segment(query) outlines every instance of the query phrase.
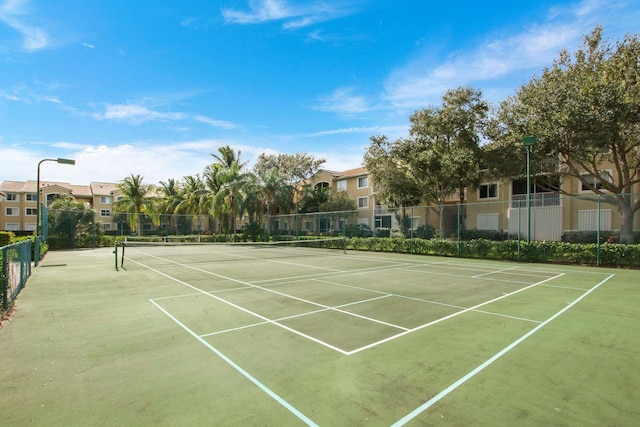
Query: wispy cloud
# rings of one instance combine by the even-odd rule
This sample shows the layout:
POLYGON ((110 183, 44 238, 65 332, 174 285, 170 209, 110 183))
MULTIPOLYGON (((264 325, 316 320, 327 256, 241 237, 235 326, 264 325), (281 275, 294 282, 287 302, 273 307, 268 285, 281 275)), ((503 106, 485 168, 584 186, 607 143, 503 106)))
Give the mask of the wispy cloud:
POLYGON ((353 127, 320 131, 301 135, 304 137, 308 137, 312 138, 317 137, 322 137, 336 135, 361 134, 371 135, 374 134, 406 134, 408 130, 408 125, 404 126, 367 126, 353 127))
POLYGON ((383 99, 393 107, 404 109, 422 107, 429 103, 437 103, 446 90, 462 85, 474 85, 482 87, 498 87, 509 77, 522 72, 540 73, 543 68, 550 65, 562 49, 572 50, 593 27, 605 19, 605 12, 616 7, 615 2, 605 2, 601 0, 586 0, 564 9, 554 8, 549 10, 546 21, 532 24, 519 33, 506 36, 494 34, 483 43, 469 50, 455 52, 438 64, 419 56, 409 63, 393 71, 384 83, 383 99))
POLYGON ((4 99, 9 101, 25 103, 26 104, 33 104, 43 102, 47 102, 62 105, 63 103, 59 98, 55 96, 36 93, 28 86, 19 86, 13 88, 10 90, 0 90, 0 99, 4 99))
POLYGON ((122 121, 133 124, 140 124, 153 121, 194 121, 212 126, 213 127, 224 129, 233 129, 239 127, 235 124, 228 121, 216 119, 201 115, 194 115, 182 112, 158 111, 139 104, 105 104, 105 111, 91 114, 92 117, 99 120, 111 120, 122 121))
POLYGON ((199 115, 193 115, 193 119, 199 122, 207 124, 216 127, 224 129, 233 129, 238 127, 237 125, 231 122, 222 120, 214 119, 205 116, 199 115))
POLYGON ((236 9, 222 9, 222 15, 227 23, 242 24, 257 24, 274 21, 283 21, 283 28, 291 30, 309 26, 316 23, 330 20, 356 13, 351 1, 317 1, 302 5, 293 1, 279 0, 249 0, 249 11, 245 11, 236 9))
POLYGON ((344 87, 336 89, 333 93, 326 96, 322 96, 317 99, 313 108, 322 111, 331 112, 346 116, 363 113, 375 109, 367 98, 362 95, 356 94, 355 88, 351 87, 344 87))
POLYGON ((0 7, 0 21, 12 28, 21 34, 23 38, 22 44, 22 48, 28 51, 33 51, 45 48, 50 45, 50 39, 48 34, 41 28, 32 24, 25 18, 29 13, 29 0, 6 0, 0 7))

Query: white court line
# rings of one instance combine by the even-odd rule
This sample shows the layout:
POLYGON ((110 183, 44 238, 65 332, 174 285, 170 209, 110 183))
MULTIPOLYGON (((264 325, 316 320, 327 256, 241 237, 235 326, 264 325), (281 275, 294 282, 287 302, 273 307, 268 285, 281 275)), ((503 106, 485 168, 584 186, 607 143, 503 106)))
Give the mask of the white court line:
POLYGON ((151 301, 154 305, 202 344, 214 353, 238 372, 276 401, 282 406, 288 410, 308 426, 317 426, 317 424, 307 417, 297 409, 245 370, 216 348, 200 337, 189 328, 151 299, 151 301))
MULTIPOLYGON (((151 267, 134 260, 130 260, 130 261, 170 279, 190 288, 198 291, 230 306, 261 319, 276 326, 280 327, 293 333, 341 353, 346 354, 344 350, 296 330, 274 321, 273 320, 240 306, 199 288, 169 275, 151 267)), ((241 283, 239 280, 230 279, 241 283)))
POLYGON ((593 287, 562 309, 542 323, 487 360, 442 391, 393 424, 392 427, 398 427, 404 425, 425 411, 472 378, 477 374, 489 366, 494 362, 517 346, 529 337, 571 308, 588 295, 610 279, 616 275, 612 274, 593 287))
POLYGON ((351 355, 376 346, 416 331, 433 325, 465 313, 476 310, 478 308, 494 302, 511 296, 536 286, 538 286, 548 281, 555 279, 564 275, 564 273, 557 274, 558 275, 530 285, 509 293, 504 294, 491 300, 487 301, 443 317, 404 332, 386 338, 351 351, 346 354, 351 355))
MULTIPOLYGON (((467 307, 445 303, 426 299, 391 293, 360 287, 342 284, 336 282, 320 279, 313 279, 316 281, 323 283, 360 290, 362 290, 379 293, 392 296, 399 298, 412 300, 429 304, 439 305, 442 306, 459 309, 466 309, 467 307)), ((481 310, 473 310, 476 312, 495 316, 508 318, 535 323, 541 323, 541 321, 518 317, 481 310)), ((543 284, 542 286, 549 286, 543 284)))
MULTIPOLYGON (((275 319, 272 319, 276 322, 304 317, 311 315, 329 311, 335 311, 334 308, 341 308, 364 303, 389 297, 393 295, 385 295, 377 297, 353 302, 330 308, 325 308, 275 319)), ((270 323, 268 322, 260 322, 243 326, 200 335, 202 337, 212 336, 258 326, 270 323)), ((408 329, 403 327, 384 322, 377 321, 378 322, 394 328, 405 330, 408 329)), ((375 319, 364 319, 376 322, 375 319)))
POLYGON ((474 278, 477 278, 493 274, 497 274, 503 272, 513 270, 519 268, 519 267, 515 266, 517 267, 506 268, 498 270, 488 272, 472 276, 470 277, 474 278))
MULTIPOLYGON (((158 256, 148 255, 149 256, 155 258, 187 268, 202 272, 214 276, 249 286, 249 287, 278 295, 315 306, 345 314, 351 316, 403 330, 408 330, 406 328, 396 325, 343 310, 294 296, 265 287, 253 284, 211 272, 202 269, 166 259, 158 256)), ((333 349, 338 348, 329 344, 304 334, 297 332, 300 335, 313 340, 333 349)), ((256 316, 260 317, 284 328, 284 326, 271 319, 266 318, 248 310, 244 310, 256 316)), ((155 271, 158 271, 149 267, 139 263, 139 264, 155 271)), ((227 302, 227 301, 216 296, 216 297, 222 301, 227 302)), ((211 293, 205 292, 209 295, 213 296, 211 293)), ((229 303, 237 308, 237 305, 229 303)), ((166 275, 168 277, 172 276, 166 275)))

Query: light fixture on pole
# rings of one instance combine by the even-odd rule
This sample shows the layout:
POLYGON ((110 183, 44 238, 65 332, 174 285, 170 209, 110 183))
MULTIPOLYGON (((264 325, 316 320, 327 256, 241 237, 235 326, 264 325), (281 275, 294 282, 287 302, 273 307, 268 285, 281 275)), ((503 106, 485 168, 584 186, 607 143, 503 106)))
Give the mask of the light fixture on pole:
POLYGON ((530 156, 531 148, 537 141, 537 136, 527 136, 523 138, 523 143, 527 150, 526 166, 527 170, 527 197, 526 201, 527 207, 527 219, 528 225, 527 238, 527 242, 530 242, 531 238, 531 185, 530 181, 531 177, 530 170, 530 156))
POLYGON ((40 186, 40 166, 43 162, 50 161, 56 162, 62 164, 75 165, 75 160, 71 159, 59 158, 54 159, 44 159, 39 162, 37 168, 37 174, 36 197, 37 201, 36 218, 36 237, 40 235, 40 211, 41 207, 40 186))

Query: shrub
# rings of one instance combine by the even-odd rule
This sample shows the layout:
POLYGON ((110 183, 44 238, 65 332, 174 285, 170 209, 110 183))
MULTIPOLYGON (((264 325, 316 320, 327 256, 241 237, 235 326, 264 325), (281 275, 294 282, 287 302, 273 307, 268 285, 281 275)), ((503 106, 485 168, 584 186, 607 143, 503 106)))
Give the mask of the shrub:
MULTIPOLYGON (((465 241, 439 239, 369 238, 354 237, 347 240, 347 248, 355 250, 408 253, 424 255, 453 256, 472 258, 494 259, 516 261, 564 263, 594 265, 598 264, 598 247, 595 243, 585 244, 558 242, 534 241, 530 242, 514 240, 493 241, 486 239, 478 239, 465 241)), ((599 246, 599 266, 640 268, 640 244, 629 245, 629 244, 605 243, 599 246)))
POLYGON ((13 232, 9 231, 7 232, 3 231, 1 232, 0 233, 0 247, 9 245, 9 244, 13 243, 15 238, 15 234, 13 232))

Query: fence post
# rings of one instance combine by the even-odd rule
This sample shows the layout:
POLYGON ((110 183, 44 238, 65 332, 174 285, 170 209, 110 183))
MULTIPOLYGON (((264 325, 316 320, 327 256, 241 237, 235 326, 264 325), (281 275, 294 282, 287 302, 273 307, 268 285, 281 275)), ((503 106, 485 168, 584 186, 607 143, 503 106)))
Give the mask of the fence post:
POLYGON ((597 244, 597 250, 596 254, 597 260, 596 259, 597 266, 600 266, 600 260, 601 240, 600 236, 601 226, 601 196, 602 195, 598 194, 597 205, 597 241, 596 246, 597 244))
POLYGON ((4 248, 0 248, 1 267, 0 282, 0 288, 1 308, 3 312, 8 310, 8 285, 7 262, 7 251, 6 247, 2 247, 4 248))
POLYGON ((461 203, 458 203, 457 214, 457 257, 460 257, 460 253, 461 223, 461 203))

